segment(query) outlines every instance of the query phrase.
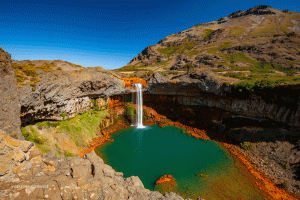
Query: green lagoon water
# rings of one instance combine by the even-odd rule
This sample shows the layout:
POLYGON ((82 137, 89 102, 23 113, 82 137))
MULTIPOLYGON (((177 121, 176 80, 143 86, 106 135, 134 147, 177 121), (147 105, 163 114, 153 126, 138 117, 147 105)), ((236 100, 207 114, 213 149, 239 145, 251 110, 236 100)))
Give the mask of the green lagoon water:
POLYGON ((153 125, 143 129, 136 129, 132 127, 117 131, 111 135, 114 141, 103 145, 96 149, 97 154, 103 159, 105 163, 111 166, 116 170, 124 173, 124 177, 137 176, 140 178, 146 188, 152 190, 160 190, 155 186, 155 182, 163 175, 171 175, 175 178, 178 185, 175 192, 186 198, 195 198, 200 197, 207 200, 216 199, 254 199, 258 200, 263 198, 258 190, 253 187, 253 184, 240 167, 237 167, 238 163, 233 159, 229 153, 216 142, 197 139, 184 133, 184 130, 173 126, 169 126, 161 127, 157 125, 153 125), (202 174, 209 175, 206 177, 198 176, 197 174, 202 174))

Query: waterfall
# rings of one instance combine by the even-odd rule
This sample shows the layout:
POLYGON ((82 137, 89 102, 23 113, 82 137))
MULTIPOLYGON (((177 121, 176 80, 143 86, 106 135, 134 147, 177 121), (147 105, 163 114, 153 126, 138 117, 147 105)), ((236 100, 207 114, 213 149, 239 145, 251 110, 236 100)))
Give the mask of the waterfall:
POLYGON ((136 122, 137 122, 136 124, 137 128, 145 128, 145 126, 143 126, 143 106, 142 89, 142 84, 138 83, 135 84, 137 94, 136 97, 137 113, 137 118, 136 122))

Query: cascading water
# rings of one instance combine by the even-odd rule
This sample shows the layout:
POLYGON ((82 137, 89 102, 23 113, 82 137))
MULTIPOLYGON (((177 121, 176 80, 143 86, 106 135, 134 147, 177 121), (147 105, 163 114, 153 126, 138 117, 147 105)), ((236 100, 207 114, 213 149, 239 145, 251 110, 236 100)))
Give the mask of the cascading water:
POLYGON ((143 126, 143 106, 142 89, 142 84, 138 83, 135 84, 137 94, 136 97, 137 113, 137 118, 136 122, 137 122, 136 124, 137 128, 145 128, 145 126, 143 126))

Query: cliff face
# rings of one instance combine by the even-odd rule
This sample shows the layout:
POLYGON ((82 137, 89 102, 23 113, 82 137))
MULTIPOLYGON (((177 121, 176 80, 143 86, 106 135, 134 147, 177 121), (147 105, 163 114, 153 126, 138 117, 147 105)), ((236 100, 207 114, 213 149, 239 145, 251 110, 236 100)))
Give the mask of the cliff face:
POLYGON ((300 127, 300 123, 299 119, 300 115, 300 99, 298 94, 300 89, 297 85, 290 85, 278 87, 267 90, 267 89, 250 93, 241 93, 235 90, 230 86, 222 83, 205 71, 201 71, 196 73, 197 72, 188 73, 185 75, 178 76, 170 80, 168 80, 156 73, 148 79, 148 85, 146 88, 149 94, 167 96, 172 96, 171 101, 179 105, 198 106, 205 106, 216 107, 240 115, 250 117, 266 118, 292 126, 296 127, 300 127))
POLYGON ((93 99, 101 98, 100 102, 101 106, 105 106, 107 103, 107 98, 113 94, 119 94, 124 91, 124 83, 119 79, 110 74, 104 73, 96 69, 91 69, 87 68, 79 71, 65 71, 53 72, 53 74, 42 75, 34 90, 28 85, 24 86, 20 89, 21 99, 21 117, 22 123, 30 122, 35 120, 48 119, 60 120, 76 116, 79 113, 83 113, 91 109, 95 102, 92 102, 93 99))
POLYGON ((0 129, 16 138, 24 139, 20 131, 21 122, 20 119, 20 99, 18 91, 17 82, 15 75, 14 70, 11 66, 11 56, 0 47, 0 129))

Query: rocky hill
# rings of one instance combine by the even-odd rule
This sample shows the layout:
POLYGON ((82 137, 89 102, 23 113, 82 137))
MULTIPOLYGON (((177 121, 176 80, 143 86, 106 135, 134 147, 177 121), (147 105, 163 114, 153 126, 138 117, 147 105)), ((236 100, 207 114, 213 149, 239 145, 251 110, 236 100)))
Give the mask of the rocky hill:
POLYGON ((281 82, 299 82, 299 78, 300 64, 300 14, 284 10, 279 10, 268 6, 260 5, 245 11, 238 11, 233 13, 228 16, 208 23, 198 24, 182 32, 170 35, 163 39, 157 44, 149 46, 134 58, 125 67, 115 70, 125 73, 131 73, 140 76, 145 76, 145 73, 149 73, 158 72, 167 77, 173 76, 194 69, 208 69, 214 72, 217 77, 231 83, 255 81, 265 79, 281 80, 281 82))

